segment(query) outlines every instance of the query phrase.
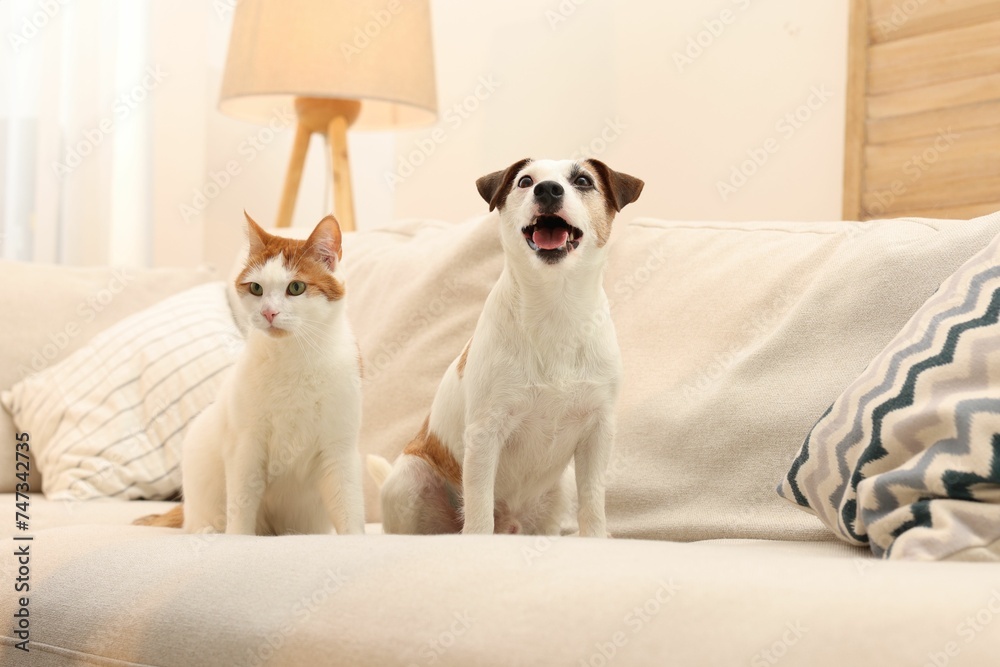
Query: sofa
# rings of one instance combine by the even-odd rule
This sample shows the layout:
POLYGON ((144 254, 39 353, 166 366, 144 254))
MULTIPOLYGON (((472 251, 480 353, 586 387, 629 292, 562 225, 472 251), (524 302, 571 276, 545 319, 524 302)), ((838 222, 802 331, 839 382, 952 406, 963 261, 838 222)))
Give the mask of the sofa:
MULTIPOLYGON (((625 364, 615 452, 608 472, 607 513, 612 540, 571 536, 404 536, 380 534, 377 490, 365 479, 368 535, 257 537, 183 534, 180 530, 130 525, 133 519, 173 507, 180 478, 125 500, 67 497, 56 489, 58 460, 40 464, 47 443, 5 411, 0 417, 4 443, 0 482, 5 552, 2 562, 0 662, 5 665, 581 665, 989 665, 996 664, 1000 639, 1000 569, 957 557, 928 562, 875 557, 871 549, 842 541, 817 518, 774 492, 814 423, 951 274, 1000 232, 1000 214, 969 221, 905 219, 870 222, 681 222, 621 216, 615 224, 606 284, 625 364), (16 478, 18 434, 30 433, 32 471, 26 483, 16 478), (23 529, 15 522, 17 503, 30 519, 23 529), (18 481, 31 486, 27 498, 13 495, 18 481)), ((456 224, 416 219, 345 236, 344 263, 348 310, 365 362, 362 451, 393 459, 419 428, 444 369, 462 349, 502 263, 495 213, 456 224)), ((0 349, 0 386, 7 391, 69 358, 102 331, 182 292, 233 276, 233 270, 83 268, 0 263, 10 319, 0 349)))

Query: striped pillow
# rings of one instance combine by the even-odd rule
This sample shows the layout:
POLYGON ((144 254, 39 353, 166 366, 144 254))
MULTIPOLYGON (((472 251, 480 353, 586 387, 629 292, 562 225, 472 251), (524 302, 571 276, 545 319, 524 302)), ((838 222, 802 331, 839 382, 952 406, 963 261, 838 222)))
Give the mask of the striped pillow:
POLYGON ((780 495, 815 514, 841 538, 857 545, 869 544, 875 555, 896 559, 1000 559, 1000 303, 1000 240, 999 236, 949 278, 816 423, 777 490, 780 495))
POLYGON ((82 500, 106 497, 122 499, 161 499, 173 495, 180 487, 179 456, 183 435, 190 421, 215 398, 219 385, 243 343, 232 317, 222 282, 213 282, 187 290, 116 323, 58 364, 24 379, 0 397, 20 430, 30 432, 35 462, 42 474, 43 490, 49 499, 82 500))

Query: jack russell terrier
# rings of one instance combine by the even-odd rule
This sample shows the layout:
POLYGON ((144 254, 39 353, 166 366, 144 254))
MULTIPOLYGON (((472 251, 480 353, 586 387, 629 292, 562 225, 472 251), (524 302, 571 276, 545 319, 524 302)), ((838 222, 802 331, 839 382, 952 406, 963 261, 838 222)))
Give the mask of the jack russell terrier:
POLYGON ((524 160, 476 181, 479 194, 499 213, 505 267, 487 299, 472 338, 445 373, 423 427, 393 464, 380 457, 368 456, 369 472, 380 486, 383 527, 386 533, 425 534, 448 533, 486 534, 495 533, 557 534, 573 500, 570 461, 574 459, 580 536, 607 537, 604 478, 611 454, 615 429, 615 408, 621 373, 621 358, 602 281, 612 223, 616 213, 639 197, 644 181, 612 170, 599 160, 524 160))

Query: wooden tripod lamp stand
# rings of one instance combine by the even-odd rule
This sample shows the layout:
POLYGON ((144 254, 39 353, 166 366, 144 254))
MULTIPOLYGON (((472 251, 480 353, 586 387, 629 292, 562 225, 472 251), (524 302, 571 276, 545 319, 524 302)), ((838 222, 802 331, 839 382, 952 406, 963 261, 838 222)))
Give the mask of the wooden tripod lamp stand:
POLYGON ((313 98, 295 98, 294 104, 298 120, 297 128, 277 219, 277 227, 289 227, 291 223, 310 139, 313 133, 319 133, 327 139, 327 146, 331 154, 335 214, 343 231, 350 231, 356 228, 354 219, 353 198, 348 157, 347 130, 356 120, 361 110, 361 102, 352 100, 313 98))
POLYGON ((384 0, 241 0, 235 11, 220 100, 220 110, 235 118, 264 124, 273 123, 291 108, 296 112, 297 127, 276 223, 278 227, 291 226, 310 139, 315 132, 325 137, 331 158, 335 214, 344 232, 356 229, 347 140, 347 129, 393 129, 429 124, 435 120, 437 108, 429 0, 410 0, 386 4, 384 0))

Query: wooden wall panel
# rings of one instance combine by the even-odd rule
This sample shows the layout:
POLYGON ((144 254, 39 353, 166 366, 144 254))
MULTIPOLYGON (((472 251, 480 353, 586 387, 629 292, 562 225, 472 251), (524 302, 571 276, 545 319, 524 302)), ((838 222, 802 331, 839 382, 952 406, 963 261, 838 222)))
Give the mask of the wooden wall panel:
POLYGON ((870 0, 871 8, 869 31, 870 43, 875 44, 890 41, 898 41, 908 37, 984 23, 993 20, 1000 19, 1000 5, 994 0, 948 0, 937 2, 918 0, 870 0))
POLYGON ((1000 0, 855 0, 852 4, 849 53, 843 212, 845 219, 865 219, 914 215, 948 218, 966 218, 1000 209, 1000 0))

